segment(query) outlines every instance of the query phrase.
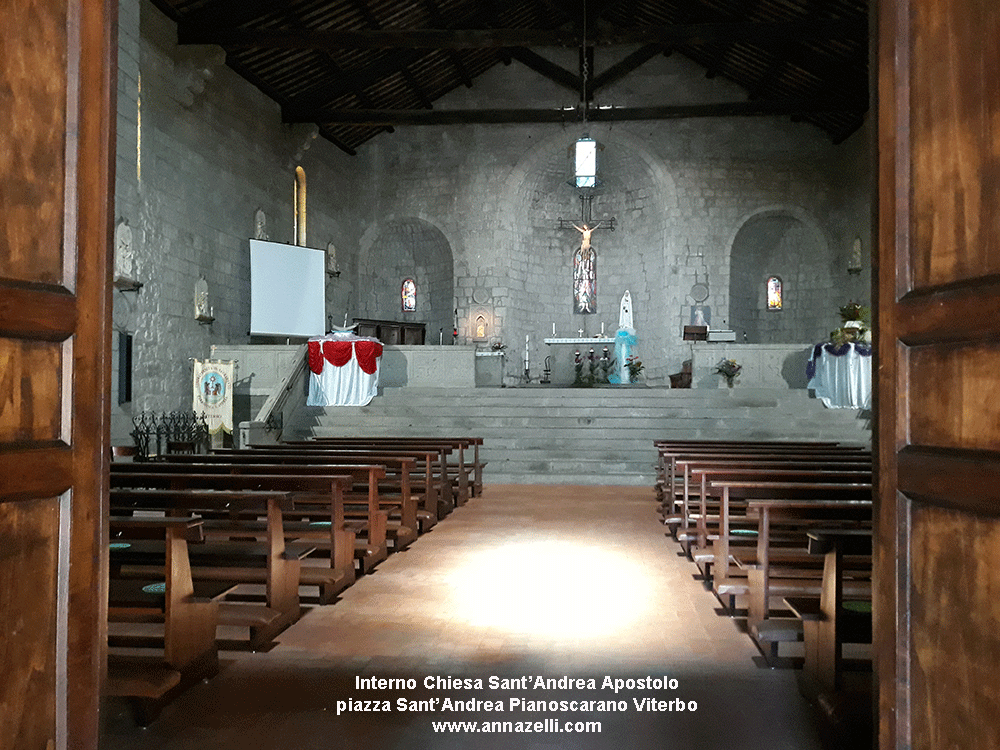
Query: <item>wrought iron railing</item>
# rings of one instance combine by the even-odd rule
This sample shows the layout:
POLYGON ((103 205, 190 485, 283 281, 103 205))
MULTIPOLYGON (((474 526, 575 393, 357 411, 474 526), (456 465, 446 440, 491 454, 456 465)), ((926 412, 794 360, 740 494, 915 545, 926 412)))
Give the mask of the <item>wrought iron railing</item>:
POLYGON ((169 413, 142 412, 133 418, 134 429, 131 433, 137 451, 136 460, 145 460, 170 453, 207 453, 210 445, 209 428, 204 414, 198 414, 192 411, 174 411, 169 413))

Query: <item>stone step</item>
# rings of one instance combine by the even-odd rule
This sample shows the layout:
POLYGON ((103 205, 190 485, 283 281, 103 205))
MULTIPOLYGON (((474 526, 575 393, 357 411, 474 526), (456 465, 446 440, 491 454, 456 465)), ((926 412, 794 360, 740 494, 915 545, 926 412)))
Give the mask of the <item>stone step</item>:
POLYGON ((496 389, 444 389, 387 388, 367 407, 318 409, 302 406, 284 426, 285 439, 301 439, 314 436, 477 435, 485 439, 480 455, 488 464, 483 478, 486 483, 653 486, 656 456, 652 441, 659 439, 833 439, 859 444, 870 443, 869 421, 856 410, 829 410, 805 391, 759 389, 679 390, 648 388, 598 388, 586 389, 531 387, 496 389))

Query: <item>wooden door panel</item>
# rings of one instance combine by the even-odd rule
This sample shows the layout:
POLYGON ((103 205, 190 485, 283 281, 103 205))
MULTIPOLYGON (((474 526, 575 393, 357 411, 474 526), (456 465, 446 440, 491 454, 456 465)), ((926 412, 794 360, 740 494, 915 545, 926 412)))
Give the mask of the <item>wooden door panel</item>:
POLYGON ((912 521, 912 586, 911 591, 912 673, 914 706, 912 730, 916 747, 941 748, 1000 748, 1000 722, 996 721, 996 710, 1000 703, 1000 683, 996 671, 1000 656, 1000 526, 994 520, 972 519, 963 513, 915 502, 912 521))
POLYGON ((1000 91, 1000 23, 993 0, 971 0, 960 2, 912 2, 913 52, 910 79, 912 105, 911 130, 911 158, 915 190, 912 208, 914 289, 1000 272, 1000 227, 995 220, 1000 204, 1000 122, 996 121, 995 102, 1000 91))
POLYGON ((116 0, 19 0, 4 9, 3 41, 0 45, 0 170, 0 613, 5 627, 0 643, 0 749, 96 750, 106 613, 106 507, 109 406, 111 193, 113 182, 116 0))
POLYGON ((879 9, 879 225, 877 365, 877 541, 875 555, 876 663, 880 704, 880 748, 1000 747, 1000 681, 1000 431, 1000 121, 1000 5, 992 0, 880 0, 879 9))
POLYGON ((907 357, 909 432, 909 443, 916 445, 976 449, 1000 449, 1000 398, 991 398, 1000 368, 1000 342, 981 344, 949 344, 910 347, 907 357))
POLYGON ((21 441, 31 443, 54 442, 63 436, 62 416, 64 396, 61 381, 63 366, 63 343, 6 338, 0 338, 0 442, 21 441))
POLYGON ((0 683, 0 706, 31 705, 31 714, 14 711, 0 711, 0 747, 45 748, 47 740, 54 735, 57 661, 58 655, 53 647, 57 637, 58 538, 51 531, 59 528, 59 498, 50 498, 0 504, 0 612, 18 614, 5 621, 4 637, 0 639, 0 664, 4 664, 4 676, 0 683))
POLYGON ((5 85, 0 87, 0 133, 14 142, 15 147, 0 149, 0 271, 3 278, 58 284, 64 279, 62 247, 64 224, 65 181, 68 36, 68 5, 65 1, 54 6, 51 0, 20 0, 4 10, 4 39, 19 40, 17 44, 4 44, 0 49, 0 64, 3 68, 5 85))

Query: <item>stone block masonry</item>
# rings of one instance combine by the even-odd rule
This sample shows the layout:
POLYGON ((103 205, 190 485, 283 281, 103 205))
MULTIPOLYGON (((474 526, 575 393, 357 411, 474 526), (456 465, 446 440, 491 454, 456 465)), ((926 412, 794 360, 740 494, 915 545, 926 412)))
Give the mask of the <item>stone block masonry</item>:
MULTIPOLYGON (((602 184, 593 201, 594 217, 616 216, 617 231, 597 230, 593 242, 598 254, 597 314, 573 314, 570 260, 580 236, 558 228, 558 218, 579 219, 581 203, 568 184, 567 148, 584 132, 580 126, 480 126, 400 128, 378 136, 349 158, 307 125, 283 125, 277 105, 225 67, 216 48, 178 49, 174 24, 147 1, 122 0, 116 212, 134 231, 140 293, 115 297, 115 327, 135 334, 134 402, 113 412, 114 440, 127 439, 132 410, 185 408, 190 400, 188 357, 207 357, 211 344, 247 343, 249 276, 247 238, 252 235, 254 211, 263 208, 271 241, 292 240, 292 177, 297 164, 307 170, 309 246, 335 245, 342 275, 327 279, 327 311, 338 324, 345 317, 400 318, 399 286, 407 276, 418 281, 418 321, 426 322, 433 341, 439 328, 450 334, 456 310, 460 344, 470 342, 476 314, 489 314, 489 344, 500 340, 518 355, 506 357, 508 385, 521 379, 523 338, 528 335, 532 378, 540 375, 553 322, 562 334, 615 329, 623 290, 632 292, 645 381, 662 385, 691 355, 680 328, 689 321, 692 285, 707 280, 713 328, 744 327, 763 343, 811 339, 835 326, 836 307, 851 299, 868 300, 867 268, 860 277, 847 277, 843 261, 855 236, 868 237, 871 180, 864 131, 837 147, 814 127, 777 118, 709 119, 591 126, 586 130, 602 144, 602 184), (772 264, 783 277, 790 305, 779 326, 761 314, 750 290, 772 264), (216 320, 208 326, 193 320, 193 289, 201 275, 207 279, 216 320), (764 220, 800 222, 781 234, 756 224, 764 220)), ((656 60, 601 94, 612 104, 630 106, 676 97, 712 101, 746 96, 720 77, 709 81, 697 65, 676 55, 656 60)), ((495 67, 476 79, 473 89, 456 91, 435 102, 435 107, 495 106, 498 99, 526 106, 552 106, 568 96, 522 66, 495 67)))

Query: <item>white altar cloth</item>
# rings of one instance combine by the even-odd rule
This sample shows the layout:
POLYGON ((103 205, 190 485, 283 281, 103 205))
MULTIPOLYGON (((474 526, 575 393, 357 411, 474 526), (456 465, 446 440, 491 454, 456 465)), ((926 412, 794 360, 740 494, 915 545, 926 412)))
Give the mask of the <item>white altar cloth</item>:
POLYGON ((829 344, 818 345, 814 348, 813 357, 809 364, 810 377, 808 388, 815 390, 816 396, 829 408, 845 408, 862 409, 871 407, 872 358, 870 345, 851 343, 839 347, 829 344))
POLYGON ((309 367, 311 371, 307 401, 307 406, 364 406, 371 402, 377 393, 379 378, 379 364, 384 346, 377 339, 340 333, 309 339, 308 348, 309 367))

